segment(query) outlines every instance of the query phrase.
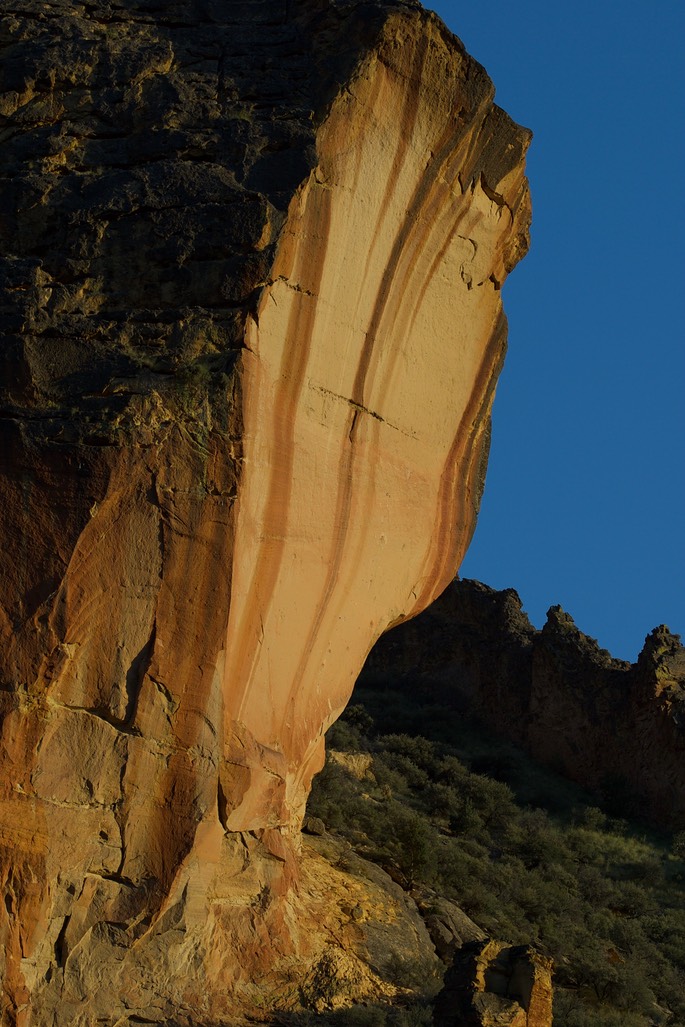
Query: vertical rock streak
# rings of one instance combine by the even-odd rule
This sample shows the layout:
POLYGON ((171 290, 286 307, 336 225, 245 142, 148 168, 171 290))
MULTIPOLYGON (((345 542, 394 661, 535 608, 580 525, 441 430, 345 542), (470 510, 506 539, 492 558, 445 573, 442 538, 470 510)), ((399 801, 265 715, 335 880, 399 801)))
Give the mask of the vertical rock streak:
MULTIPOLYGON (((275 397, 269 396, 267 402, 270 412, 271 445, 270 452, 280 454, 280 459, 267 468, 268 490, 258 523, 260 544, 248 589, 240 611, 240 622, 251 626, 268 608, 282 561, 286 537, 282 532, 289 507, 292 482, 292 465, 296 455, 295 430, 297 412, 305 384, 305 375, 315 327, 316 307, 312 297, 316 296, 323 268, 330 227, 329 193, 320 192, 314 207, 312 237, 319 241, 321 248, 312 253, 309 267, 303 259, 300 267, 294 269, 296 281, 307 280, 312 293, 292 303, 284 336, 285 343, 275 397), (260 614, 260 602, 265 603, 260 614)), ((235 633, 243 643, 232 669, 228 696, 230 717, 240 720, 244 705, 247 689, 262 642, 254 630, 245 638, 241 628, 235 628, 235 633)), ((250 362, 246 360, 245 401, 249 409, 254 389, 250 362)), ((228 636, 230 645, 234 629, 232 625, 228 636)), ((248 461, 255 458, 249 451, 246 455, 248 461)), ((254 431, 266 430, 260 426, 255 426, 254 431)), ((259 399, 254 405, 259 410, 259 399)))
MULTIPOLYGON (((247 473, 239 500, 226 682, 229 759, 242 783, 227 822, 234 829, 248 827, 262 807, 264 824, 296 825, 312 773, 320 766, 323 730, 343 708, 360 665, 377 635, 396 618, 421 609, 453 576, 472 529, 478 490, 476 480, 495 379, 503 355, 505 331, 499 292, 514 215, 511 208, 494 200, 481 170, 491 92, 479 97, 465 122, 448 107, 443 119, 429 111, 435 83, 424 74, 428 55, 439 39, 403 39, 402 61, 409 52, 409 74, 400 73, 397 53, 389 43, 361 67, 350 90, 332 109, 320 132, 319 164, 293 201, 271 279, 262 298, 245 363, 247 473), (447 371, 455 383, 455 396, 436 437, 421 411, 402 409, 414 387, 428 398, 437 379, 447 371), (457 289, 447 270, 455 250, 468 262, 478 255, 480 278, 457 289), (442 302, 461 321, 459 346, 449 350, 450 319, 426 327, 424 310, 442 302), (417 517, 411 528, 394 522, 406 488, 417 517), (384 562, 375 540, 393 538, 392 552, 384 562), (282 820, 275 814, 274 791, 281 794, 282 820), (413 475, 424 493, 417 505, 413 475), (370 128, 382 124, 380 145, 370 128), (317 392, 323 397, 318 408, 310 396, 317 392), (420 467, 424 455, 435 470, 420 467)), ((460 69, 448 86, 458 95, 462 87, 460 69)), ((521 172, 510 191, 514 208, 521 172)))

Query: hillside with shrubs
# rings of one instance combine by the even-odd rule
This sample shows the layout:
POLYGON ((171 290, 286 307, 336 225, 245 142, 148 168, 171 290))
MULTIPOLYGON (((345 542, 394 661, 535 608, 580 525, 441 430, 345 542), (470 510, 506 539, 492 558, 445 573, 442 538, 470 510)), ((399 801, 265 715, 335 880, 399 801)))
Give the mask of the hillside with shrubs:
MULTIPOLYGON (((440 706, 432 706, 408 689, 360 686, 344 716, 328 731, 327 746, 332 755, 315 781, 308 812, 323 821, 328 831, 347 840, 358 854, 382 866, 408 893, 438 896, 459 905, 487 934, 513 944, 531 944, 555 961, 554 1027, 683 1027, 685 1023, 685 833, 665 834, 624 818, 610 800, 603 802, 534 762, 519 749, 440 706), (366 760, 349 760, 353 754, 366 754, 366 760)), ((412 1023, 430 1023, 430 1010, 416 1009, 412 1023)), ((366 1013, 363 1023, 393 1023, 366 1013)))

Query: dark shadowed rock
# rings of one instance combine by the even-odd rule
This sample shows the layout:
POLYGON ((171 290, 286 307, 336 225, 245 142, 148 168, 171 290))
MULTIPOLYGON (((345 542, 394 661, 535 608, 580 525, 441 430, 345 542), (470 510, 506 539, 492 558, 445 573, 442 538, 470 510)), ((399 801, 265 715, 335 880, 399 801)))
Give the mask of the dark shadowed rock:
POLYGON ((487 939, 466 944, 455 956, 454 962, 445 975, 444 986, 436 1000, 434 1019, 436 1027, 552 1027, 552 961, 526 946, 509 947, 498 941, 487 939))
POLYGON ((370 656, 360 679, 370 683, 395 680, 456 711, 476 717, 494 731, 524 747, 533 756, 598 794, 616 808, 662 825, 680 829, 685 826, 685 651, 679 638, 662 625, 649 635, 635 665, 616 659, 576 627, 572 617, 557 606, 551 608, 541 632, 532 627, 514 590, 496 591, 476 581, 454 581, 436 603, 422 615, 383 636, 370 656))

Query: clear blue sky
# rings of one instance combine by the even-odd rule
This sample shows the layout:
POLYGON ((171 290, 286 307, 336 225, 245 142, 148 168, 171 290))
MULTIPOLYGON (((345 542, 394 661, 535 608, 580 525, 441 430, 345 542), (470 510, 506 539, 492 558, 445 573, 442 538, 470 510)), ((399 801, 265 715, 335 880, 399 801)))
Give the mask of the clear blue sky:
POLYGON ((685 634, 685 20, 684 0, 527 1, 480 4, 442 0, 425 5, 434 9, 487 70, 497 89, 496 103, 535 133, 528 164, 534 208, 531 251, 506 282, 502 293, 510 325, 508 358, 496 397, 491 461, 479 524, 461 573, 499 588, 516 587, 532 620, 540 627, 550 604, 562 604, 580 628, 617 656, 634 660, 648 631, 661 622, 685 634))

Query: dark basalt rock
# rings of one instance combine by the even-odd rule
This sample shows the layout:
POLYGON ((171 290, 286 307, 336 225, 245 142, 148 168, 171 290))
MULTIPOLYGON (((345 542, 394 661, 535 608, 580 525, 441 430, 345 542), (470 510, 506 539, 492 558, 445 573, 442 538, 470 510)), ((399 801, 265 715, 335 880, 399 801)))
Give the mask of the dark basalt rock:
POLYGON ((476 717, 499 734, 523 746, 533 756, 596 793, 616 809, 674 829, 685 828, 685 652, 680 639, 664 626, 656 628, 648 637, 635 665, 615 658, 577 628, 571 616, 557 606, 551 608, 542 630, 536 631, 522 610, 519 596, 512 590, 496 591, 476 581, 458 580, 421 616, 386 633, 371 653, 360 680, 372 683, 395 680, 458 712, 476 717))
POLYGON ((118 434, 136 418, 129 397, 156 391, 179 406, 179 394, 201 377, 202 392, 225 388, 248 315, 273 261, 273 247, 291 195, 316 161, 314 133, 338 85, 374 37, 391 4, 271 0, 104 3, 78 5, 62 0, 47 5, 20 0, 1 19, 0 113, 4 123, 0 199, 0 302, 2 353, 0 412, 4 417, 26 416, 25 430, 38 439, 113 441, 112 421, 119 417, 118 434))

